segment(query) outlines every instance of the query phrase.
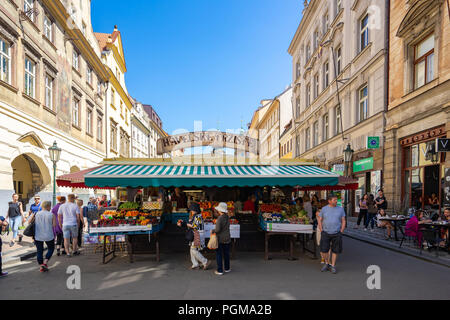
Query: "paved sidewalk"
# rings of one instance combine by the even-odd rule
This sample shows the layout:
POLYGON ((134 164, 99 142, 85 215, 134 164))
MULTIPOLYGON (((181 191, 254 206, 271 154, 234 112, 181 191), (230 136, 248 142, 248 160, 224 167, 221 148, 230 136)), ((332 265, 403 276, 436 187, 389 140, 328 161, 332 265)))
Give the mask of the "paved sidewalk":
MULTIPOLYGON (((387 230, 375 227, 374 231, 369 230, 365 231, 363 224, 357 229, 355 229, 357 222, 357 217, 348 217, 348 227, 344 234, 349 237, 369 243, 406 254, 432 262, 441 264, 450 267, 450 254, 441 250, 438 252, 438 256, 436 256, 436 250, 429 251, 428 249, 424 249, 421 254, 418 247, 411 241, 405 241, 400 249, 400 242, 393 239, 387 240, 387 230)), ((398 235, 399 241, 403 237, 401 232, 398 230, 398 235)), ((394 238, 394 234, 392 231, 392 238, 394 238)))
POLYGON ((33 239, 29 237, 23 237, 22 242, 16 242, 13 247, 10 247, 10 242, 12 238, 12 232, 10 232, 9 235, 2 236, 2 240, 3 244, 2 251, 3 264, 4 266, 15 263, 34 257, 36 254, 36 248, 34 244, 33 239))

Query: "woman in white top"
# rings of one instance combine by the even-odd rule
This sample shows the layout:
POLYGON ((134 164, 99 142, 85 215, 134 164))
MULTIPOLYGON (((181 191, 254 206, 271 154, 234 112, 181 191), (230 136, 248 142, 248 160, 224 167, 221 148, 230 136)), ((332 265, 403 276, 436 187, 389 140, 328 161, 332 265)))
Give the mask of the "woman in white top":
POLYGON ((53 229, 56 225, 56 219, 51 210, 51 202, 47 201, 42 204, 43 211, 37 212, 33 218, 35 223, 35 243, 37 250, 37 260, 40 267, 40 272, 48 272, 48 262, 52 256, 55 248, 55 238, 54 234, 53 229), (47 253, 44 260, 43 254, 44 248, 44 241, 47 246, 47 253))

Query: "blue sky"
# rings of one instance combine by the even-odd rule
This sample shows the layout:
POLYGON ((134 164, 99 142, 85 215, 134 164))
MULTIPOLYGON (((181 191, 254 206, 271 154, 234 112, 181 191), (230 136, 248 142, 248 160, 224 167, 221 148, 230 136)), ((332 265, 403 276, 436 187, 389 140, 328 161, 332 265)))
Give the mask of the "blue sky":
POLYGON ((286 52, 300 20, 304 2, 300 0, 133 0, 124 1, 113 0, 92 0, 92 24, 95 32, 111 33, 116 23, 122 35, 127 67, 126 83, 129 93, 143 103, 153 105, 163 121, 164 129, 170 134, 179 129, 194 130, 194 121, 203 121, 203 129, 238 129, 249 122, 261 99, 273 98, 284 90, 292 81, 291 56, 286 52))

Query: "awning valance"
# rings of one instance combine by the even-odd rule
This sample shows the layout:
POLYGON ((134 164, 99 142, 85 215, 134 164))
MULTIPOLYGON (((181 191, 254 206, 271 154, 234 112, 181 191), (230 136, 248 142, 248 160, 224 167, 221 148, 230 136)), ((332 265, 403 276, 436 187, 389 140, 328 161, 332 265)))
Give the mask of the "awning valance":
POLYGON ((302 165, 235 165, 215 166, 175 165, 163 165, 113 164, 103 166, 86 174, 84 183, 88 186, 109 187, 131 187, 135 188, 142 187, 227 187, 282 186, 332 186, 338 184, 338 175, 314 166, 302 165))
POLYGON ((74 173, 67 174, 57 177, 56 182, 59 188, 60 187, 67 187, 71 188, 88 189, 88 188, 95 189, 116 189, 114 188, 98 188, 98 186, 88 187, 85 184, 85 175, 90 172, 94 170, 101 168, 99 167, 95 167, 97 168, 93 168, 85 170, 84 170, 74 173))

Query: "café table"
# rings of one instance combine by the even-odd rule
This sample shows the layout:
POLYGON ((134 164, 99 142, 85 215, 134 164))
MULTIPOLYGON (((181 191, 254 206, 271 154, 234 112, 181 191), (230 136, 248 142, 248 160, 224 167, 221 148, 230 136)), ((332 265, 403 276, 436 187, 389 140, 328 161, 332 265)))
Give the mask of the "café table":
MULTIPOLYGON (((436 229, 437 229, 436 236, 436 243, 438 244, 440 239, 440 235, 442 234, 441 230, 450 228, 450 222, 446 221, 433 221, 435 222, 424 223, 420 225, 423 226, 436 229)), ((450 252, 450 240, 448 236, 447 235, 446 243, 445 248, 446 246, 447 251, 450 252)))
MULTIPOLYGON (((409 218, 405 216, 400 216, 394 215, 392 216, 388 216, 380 218, 378 219, 381 221, 388 221, 393 223, 394 227, 394 231, 395 241, 399 241, 398 236, 397 230, 399 229, 399 224, 409 220, 409 218)), ((400 227, 400 231, 404 234, 403 230, 400 227)))

